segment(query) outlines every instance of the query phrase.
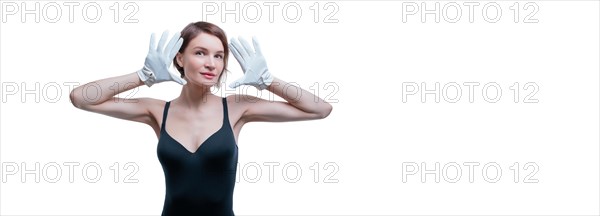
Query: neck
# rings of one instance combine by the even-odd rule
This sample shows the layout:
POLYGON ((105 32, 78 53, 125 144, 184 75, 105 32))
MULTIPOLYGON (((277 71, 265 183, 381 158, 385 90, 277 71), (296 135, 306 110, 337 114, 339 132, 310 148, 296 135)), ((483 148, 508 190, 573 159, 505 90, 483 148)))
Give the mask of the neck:
POLYGON ((178 101, 182 104, 187 108, 192 109, 197 109, 203 106, 213 95, 210 90, 210 86, 206 86, 202 85, 199 86, 189 83, 183 87, 180 95, 178 101))

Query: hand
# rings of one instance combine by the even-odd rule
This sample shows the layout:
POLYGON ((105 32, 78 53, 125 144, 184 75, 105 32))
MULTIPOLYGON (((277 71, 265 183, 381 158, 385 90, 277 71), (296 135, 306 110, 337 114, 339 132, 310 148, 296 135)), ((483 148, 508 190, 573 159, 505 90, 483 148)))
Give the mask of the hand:
POLYGON ((183 42, 179 32, 174 35, 163 50, 163 47, 168 35, 168 31, 164 31, 158 44, 158 46, 155 45, 155 34, 151 34, 149 51, 145 59, 144 67, 137 72, 141 80, 149 87, 156 83, 167 81, 174 81, 184 86, 187 82, 177 75, 170 72, 169 69, 175 56, 181 47, 183 42))
POLYGON ((238 42, 234 37, 229 45, 231 51, 241 67, 244 74, 243 76, 229 85, 230 88, 235 88, 241 85, 250 85, 255 87, 260 90, 264 90, 270 85, 273 80, 273 76, 269 73, 265 59, 260 49, 258 42, 254 36, 253 41, 255 52, 245 40, 240 37, 238 42))

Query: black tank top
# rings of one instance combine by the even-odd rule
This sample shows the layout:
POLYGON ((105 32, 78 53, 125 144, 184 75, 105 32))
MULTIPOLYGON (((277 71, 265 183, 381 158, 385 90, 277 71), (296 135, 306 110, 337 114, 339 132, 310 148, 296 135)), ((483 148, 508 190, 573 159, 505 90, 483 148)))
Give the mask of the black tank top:
POLYGON ((203 215, 224 216, 233 216, 233 196, 238 158, 238 148, 229 122, 226 98, 223 98, 223 122, 221 128, 200 145, 200 146, 193 154, 168 134, 165 127, 169 109, 170 101, 165 104, 161 129, 157 150, 157 154, 165 175, 166 193, 162 216, 199 216, 203 215))

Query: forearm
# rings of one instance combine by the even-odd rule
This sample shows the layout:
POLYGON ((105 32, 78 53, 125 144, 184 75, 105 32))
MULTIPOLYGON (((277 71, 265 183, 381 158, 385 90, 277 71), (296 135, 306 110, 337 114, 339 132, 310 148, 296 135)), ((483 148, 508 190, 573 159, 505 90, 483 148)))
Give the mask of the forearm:
POLYGON ((318 114, 324 117, 327 116, 331 112, 332 108, 331 104, 323 100, 310 92, 305 90, 298 86, 290 84, 276 77, 275 77, 272 82, 267 89, 271 92, 287 101, 291 105, 305 112, 318 114))
POLYGON ((81 108, 88 106, 100 104, 112 98, 118 94, 140 86, 144 84, 140 79, 137 72, 131 73, 119 76, 107 78, 91 82, 73 89, 70 94, 71 103, 76 107, 81 108))

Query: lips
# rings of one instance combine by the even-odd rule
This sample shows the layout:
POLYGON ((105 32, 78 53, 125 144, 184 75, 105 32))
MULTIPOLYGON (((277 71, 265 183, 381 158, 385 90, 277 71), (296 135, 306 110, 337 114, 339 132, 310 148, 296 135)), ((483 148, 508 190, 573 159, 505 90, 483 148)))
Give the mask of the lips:
POLYGON ((205 73, 201 72, 200 74, 204 76, 205 78, 210 79, 214 78, 216 75, 212 73, 205 73))

